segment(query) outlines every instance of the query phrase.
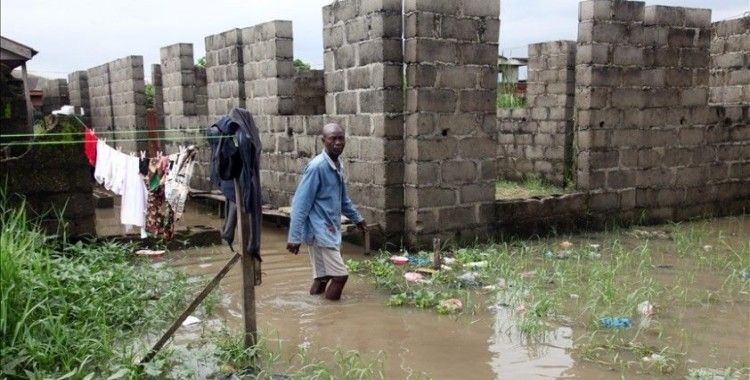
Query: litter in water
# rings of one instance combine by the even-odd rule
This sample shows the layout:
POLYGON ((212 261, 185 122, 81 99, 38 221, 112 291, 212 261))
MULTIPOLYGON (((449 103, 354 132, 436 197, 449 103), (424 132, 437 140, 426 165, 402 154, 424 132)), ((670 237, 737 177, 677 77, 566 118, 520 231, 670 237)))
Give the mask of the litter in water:
POLYGON ((409 282, 420 282, 424 280, 424 276, 422 274, 415 272, 408 272, 404 274, 404 278, 409 282))
POLYGON ((626 317, 606 317, 599 319, 599 325, 604 328, 627 328, 631 327, 631 320, 626 317))
POLYGON ((403 256, 391 256, 390 259, 391 262, 395 265, 401 266, 404 265, 409 262, 409 259, 407 257, 403 256))
POLYGON ((202 321, 198 318, 193 316, 189 316, 182 322, 182 326, 187 326, 199 323, 202 321))
POLYGON ((167 251, 163 250, 158 250, 142 249, 137 251, 136 250, 135 254, 141 256, 158 256, 162 255, 167 251))
POLYGON ((655 313, 653 304, 652 304, 648 301, 644 301, 639 304, 638 304, 636 309, 639 314, 645 317, 650 317, 654 315, 655 313))

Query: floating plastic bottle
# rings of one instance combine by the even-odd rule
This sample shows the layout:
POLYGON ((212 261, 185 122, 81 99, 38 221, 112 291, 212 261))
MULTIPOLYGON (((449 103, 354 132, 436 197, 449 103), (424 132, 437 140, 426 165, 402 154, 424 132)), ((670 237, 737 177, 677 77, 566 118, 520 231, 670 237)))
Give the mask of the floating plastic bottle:
POLYGON ((604 328, 623 328, 623 329, 631 327, 631 320, 626 317, 605 317, 600 319, 599 320, 599 325, 604 328))

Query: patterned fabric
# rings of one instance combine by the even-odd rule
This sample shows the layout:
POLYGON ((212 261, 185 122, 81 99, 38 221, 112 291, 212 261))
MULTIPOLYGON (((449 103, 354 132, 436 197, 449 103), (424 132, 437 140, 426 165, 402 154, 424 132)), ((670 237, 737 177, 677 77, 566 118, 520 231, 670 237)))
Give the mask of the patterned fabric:
POLYGON ((192 146, 181 150, 176 162, 168 174, 165 185, 165 195, 167 201, 174 211, 175 220, 179 220, 184 212, 185 204, 189 191, 189 185, 193 172, 196 149, 192 146))
POLYGON ((148 192, 148 205, 146 215, 146 229, 149 233, 167 240, 171 240, 174 232, 174 213, 170 205, 166 201, 164 187, 164 183, 167 176, 166 168, 162 163, 162 157, 149 159, 148 174, 144 179, 148 192))

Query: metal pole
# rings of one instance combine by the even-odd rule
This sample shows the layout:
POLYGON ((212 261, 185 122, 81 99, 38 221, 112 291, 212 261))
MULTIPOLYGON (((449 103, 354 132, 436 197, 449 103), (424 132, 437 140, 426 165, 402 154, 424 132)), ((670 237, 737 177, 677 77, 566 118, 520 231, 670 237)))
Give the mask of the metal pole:
POLYGON ((249 255, 246 251, 250 229, 250 221, 248 215, 243 211, 242 196, 242 190, 237 179, 234 180, 235 192, 235 197, 237 208, 237 216, 239 231, 239 247, 241 253, 243 288, 243 309, 245 333, 244 341, 246 349, 254 346, 257 341, 257 331, 255 301, 255 258, 249 255))

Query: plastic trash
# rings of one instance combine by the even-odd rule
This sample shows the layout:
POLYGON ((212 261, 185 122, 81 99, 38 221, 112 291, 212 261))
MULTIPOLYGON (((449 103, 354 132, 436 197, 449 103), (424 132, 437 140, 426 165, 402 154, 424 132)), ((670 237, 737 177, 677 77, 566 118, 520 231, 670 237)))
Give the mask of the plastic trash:
POLYGON ((740 272, 740 277, 743 281, 747 281, 750 280, 750 271, 746 270, 748 269, 743 269, 741 273, 740 272))
POLYGON ((407 257, 403 256, 391 256, 390 259, 391 262, 395 265, 401 266, 406 264, 410 261, 409 260, 407 257))
POLYGON ((556 256, 557 259, 559 260, 563 260, 567 259, 570 255, 570 252, 568 251, 560 251, 556 256))
POLYGON ((457 278, 463 285, 468 286, 476 286, 477 284, 477 279, 480 275, 476 272, 465 272, 457 277, 457 278))
POLYGON ((158 256, 162 255, 167 251, 163 250, 158 250, 142 249, 137 251, 136 250, 135 254, 141 256, 158 256))
POLYGON ((192 325, 198 323, 199 323, 202 321, 198 318, 193 316, 189 316, 182 322, 182 326, 187 326, 192 325))
POLYGON ((563 249, 568 249, 572 247, 573 245, 574 244, 569 241, 566 240, 561 242, 560 241, 559 246, 563 249))
POLYGON ((447 265, 451 265, 455 263, 456 259, 452 257, 443 257, 442 259, 442 263, 447 265))
POLYGON ((437 306, 438 313, 439 312, 442 314, 447 314, 459 312, 463 307, 462 301, 453 297, 452 299, 441 300, 437 306))
POLYGON ((545 258, 551 258, 555 257, 555 254, 551 251, 547 250, 549 251, 545 251, 543 255, 544 255, 545 258))
POLYGON ((604 328, 629 328, 632 324, 630 319, 626 317, 606 317, 599 319, 599 325, 604 328))
POLYGON ((638 313, 644 317, 650 317, 654 315, 655 313, 653 304, 652 304, 648 301, 644 301, 637 305, 636 309, 638 313))
POLYGON ((408 272, 404 274, 404 278, 409 282, 419 282, 423 280, 424 280, 424 276, 422 274, 415 272, 408 272))
POLYGON ((707 252, 711 251, 713 248, 713 246, 709 245, 704 245, 703 248, 704 251, 707 252))
POLYGON ((412 256, 408 256, 408 261, 410 265, 417 266, 428 266, 432 264, 432 261, 428 258, 411 255, 412 256))
POLYGON ((666 358, 662 355, 655 353, 652 354, 644 357, 641 359, 646 362, 661 362, 665 360, 666 358))
POLYGON ((593 250, 597 250, 602 246, 599 244, 589 244, 589 247, 593 250))
POLYGON ((487 266, 488 265, 487 261, 479 261, 477 262, 471 262, 464 265, 468 268, 483 268, 487 266))
POLYGON ((571 294, 568 296, 572 299, 578 299, 581 297, 577 294, 571 294))

